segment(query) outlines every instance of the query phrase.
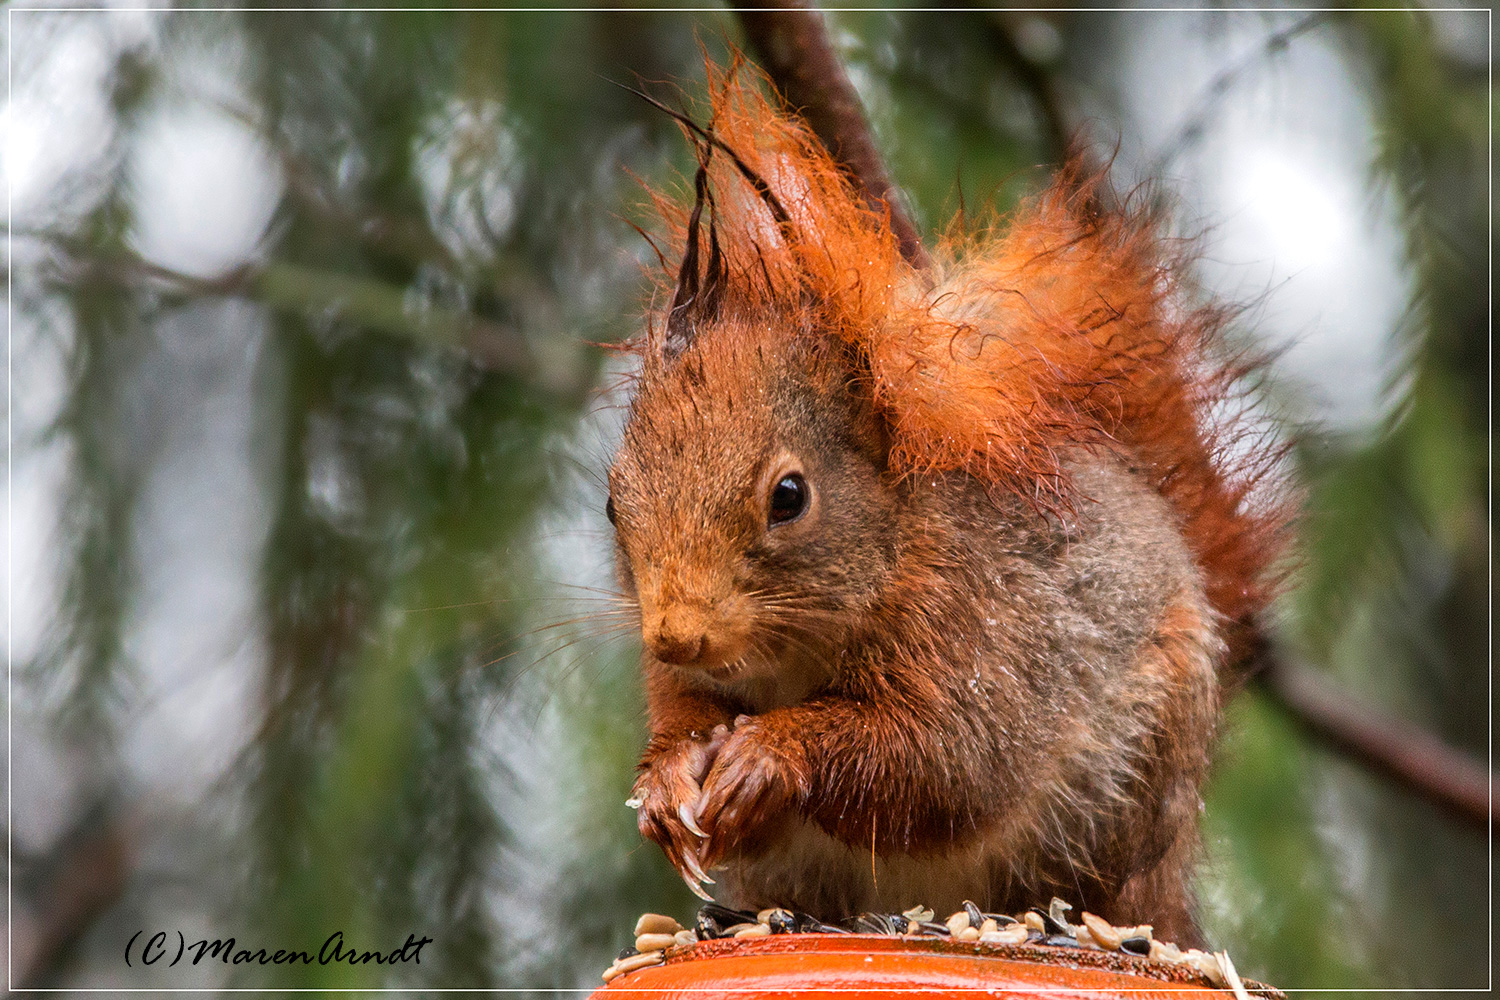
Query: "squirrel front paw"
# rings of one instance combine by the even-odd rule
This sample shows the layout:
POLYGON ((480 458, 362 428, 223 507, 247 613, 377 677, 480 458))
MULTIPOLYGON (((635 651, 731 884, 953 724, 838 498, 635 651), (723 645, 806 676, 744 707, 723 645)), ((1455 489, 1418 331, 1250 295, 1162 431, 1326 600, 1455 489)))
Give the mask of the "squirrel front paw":
POLYGON ((702 887, 703 883, 713 884, 699 856, 702 841, 706 835, 698 823, 695 810, 701 795, 701 785, 729 736, 728 726, 720 724, 705 738, 684 739, 647 756, 628 803, 637 809, 638 826, 642 835, 658 844, 691 890, 706 901, 713 899, 702 887))
POLYGON ((706 833, 696 857, 703 867, 712 868, 734 848, 753 839, 766 824, 806 798, 808 781, 799 746, 771 732, 757 719, 741 716, 718 752, 704 781, 694 814, 697 826, 706 833))

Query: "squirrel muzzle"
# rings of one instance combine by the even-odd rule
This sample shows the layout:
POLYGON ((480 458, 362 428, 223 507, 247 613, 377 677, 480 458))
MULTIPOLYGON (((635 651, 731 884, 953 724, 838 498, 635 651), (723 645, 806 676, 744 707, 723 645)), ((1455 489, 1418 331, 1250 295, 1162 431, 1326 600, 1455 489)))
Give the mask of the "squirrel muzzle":
POLYGON ((749 629, 736 613, 739 603, 732 595, 710 596, 695 592, 682 593, 680 587, 659 586, 640 590, 643 643, 652 656, 661 662, 688 668, 699 668, 713 674, 721 673, 743 658, 749 644, 749 629))
POLYGON ((677 603, 657 614, 644 631, 644 639, 653 656, 664 662, 679 665, 692 665, 712 645, 709 640, 710 616, 706 609, 696 604, 677 603))

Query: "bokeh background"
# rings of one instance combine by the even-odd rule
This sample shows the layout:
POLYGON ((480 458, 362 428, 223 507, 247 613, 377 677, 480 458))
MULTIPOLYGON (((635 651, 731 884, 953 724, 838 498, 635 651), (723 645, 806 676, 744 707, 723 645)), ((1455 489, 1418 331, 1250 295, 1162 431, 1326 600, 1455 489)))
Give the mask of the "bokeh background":
MULTIPOLYGON (((611 13, 43 10, 6 7, 7 93, 3 109, 9 351, 8 750, 12 982, 53 987, 436 986, 588 988, 647 908, 687 917, 695 905, 623 806, 644 732, 634 636, 601 616, 612 584, 601 479, 620 418, 610 345, 636 328, 653 254, 629 223, 642 220, 640 183, 679 185, 690 154, 672 123, 614 83, 699 89, 703 59, 742 37, 732 12, 611 13), (124 943, 140 929, 309 949, 337 930, 364 949, 432 936, 419 967, 125 968, 124 943)), ((915 217, 930 234, 963 203, 1008 205, 1044 183, 1073 133, 1112 157, 1118 187, 1154 180, 1203 249, 1198 276, 1207 292, 1247 306, 1235 336, 1277 354, 1267 405, 1284 420, 1308 494, 1297 584, 1277 613, 1283 642, 1345 691, 1484 759, 1490 720, 1487 489, 1489 12, 1220 11, 834 12, 829 27, 915 217)), ((1244 973, 1292 988, 1486 987, 1490 972, 1488 837, 1309 740, 1293 717, 1253 686, 1231 706, 1205 813, 1204 919, 1244 973)))

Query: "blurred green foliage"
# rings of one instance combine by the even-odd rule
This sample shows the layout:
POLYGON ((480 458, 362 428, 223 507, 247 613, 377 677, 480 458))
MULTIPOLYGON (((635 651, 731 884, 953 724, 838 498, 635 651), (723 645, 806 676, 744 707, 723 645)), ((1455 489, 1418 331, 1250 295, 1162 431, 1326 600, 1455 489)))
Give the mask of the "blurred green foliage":
MULTIPOLYGON (((121 977, 118 941, 149 922, 288 947, 314 947, 336 928, 364 947, 396 948, 409 932, 434 938, 419 967, 321 966, 142 974, 137 985, 578 987, 592 983, 644 909, 687 915, 694 904, 622 805, 644 733, 631 636, 580 559, 609 560, 598 478, 607 462, 612 344, 632 334, 652 253, 625 222, 641 216, 637 183, 677 184, 690 154, 667 119, 613 84, 675 80, 690 96, 703 78, 700 45, 713 55, 738 36, 729 13, 179 12, 151 17, 148 42, 119 48, 106 80, 116 132, 96 178, 50 214, 15 220, 11 307, 63 356, 62 404, 34 434, 14 424, 16 453, 57 446, 65 456, 55 556, 62 582, 44 643, 16 669, 17 732, 45 733, 101 825, 145 815, 128 877, 78 925, 51 931, 26 981, 59 987, 121 977), (142 525, 165 494, 147 487, 170 445, 154 435, 163 380, 195 385, 158 330, 173 316, 212 337, 230 300, 253 303, 251 377, 244 455, 267 513, 257 559, 223 568, 253 581, 260 669, 233 761, 193 809, 163 809, 126 749, 157 682, 129 638, 144 603, 142 525), (128 157, 142 123, 192 104, 250 129, 284 184, 266 234, 238 267, 209 276, 176 272, 143 256, 128 157)), ((1383 425, 1364 434, 1303 433, 1295 457, 1309 495, 1298 587, 1284 607, 1287 635, 1350 688, 1481 754, 1488 742, 1488 246, 1486 73, 1444 51, 1421 13, 1333 15, 1310 37, 1334 48, 1371 97, 1379 150, 1366 182, 1393 191, 1415 295, 1398 336, 1405 355, 1383 425)), ((1208 807, 1203 893, 1211 933, 1248 975, 1297 987, 1470 986, 1486 979, 1485 841, 1316 747, 1253 690, 1232 706, 1208 807)), ((894 174, 929 233, 964 205, 1011 204, 1059 161, 1059 125, 1109 102, 1115 29, 1126 14, 967 14, 840 12, 832 23, 894 174)), ((80 27, 77 15, 12 12, 17 78, 80 27)), ((41 872, 62 842, 21 845, 41 872)), ((43 878, 16 882, 33 904, 49 891, 43 878)), ((16 354, 18 393, 31 362, 16 354)))

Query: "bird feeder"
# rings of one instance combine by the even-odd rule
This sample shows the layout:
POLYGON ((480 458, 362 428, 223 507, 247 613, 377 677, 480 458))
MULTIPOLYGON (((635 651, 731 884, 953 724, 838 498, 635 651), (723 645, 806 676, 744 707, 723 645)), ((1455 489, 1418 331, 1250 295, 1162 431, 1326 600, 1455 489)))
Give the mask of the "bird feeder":
POLYGON ((841 998, 887 1000, 893 992, 939 995, 979 992, 1004 995, 1010 1000, 1055 1000, 1068 996, 1130 1000, 1187 1000, 1194 996, 1284 998, 1280 992, 1257 983, 1234 980, 1234 989, 1217 987, 1193 969, 1117 952, 1027 945, 998 946, 939 938, 917 938, 862 934, 791 934, 705 941, 667 951, 661 961, 619 974, 593 995, 600 1000, 632 995, 689 1000, 737 997, 774 998, 800 996, 812 991, 837 991, 841 998))

